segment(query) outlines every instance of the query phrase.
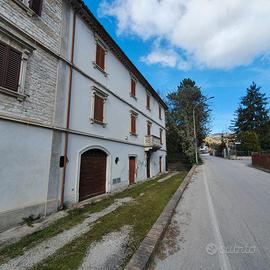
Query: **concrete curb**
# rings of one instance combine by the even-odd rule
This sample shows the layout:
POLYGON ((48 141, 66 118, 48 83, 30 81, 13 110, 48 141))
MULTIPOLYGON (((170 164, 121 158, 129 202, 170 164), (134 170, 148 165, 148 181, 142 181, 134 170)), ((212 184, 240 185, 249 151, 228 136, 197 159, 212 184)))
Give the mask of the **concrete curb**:
POLYGON ((194 165, 185 178, 173 196, 170 200, 157 220, 147 235, 144 239, 139 247, 130 260, 125 269, 126 270, 143 270, 147 269, 148 264, 150 260, 157 248, 159 243, 162 238, 173 215, 175 209, 180 200, 185 189, 189 183, 192 177, 196 167, 196 165, 194 165))
POLYGON ((268 169, 267 169, 260 167, 252 165, 250 165, 250 167, 258 170, 263 171, 267 173, 270 173, 270 170, 268 169))

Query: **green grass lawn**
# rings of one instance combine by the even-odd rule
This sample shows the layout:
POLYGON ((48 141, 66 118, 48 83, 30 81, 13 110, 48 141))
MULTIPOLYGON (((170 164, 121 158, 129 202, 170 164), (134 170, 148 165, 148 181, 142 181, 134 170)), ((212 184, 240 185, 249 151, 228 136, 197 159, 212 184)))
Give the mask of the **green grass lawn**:
POLYGON ((161 183, 157 183, 157 179, 136 185, 132 188, 111 196, 101 201, 87 205, 83 208, 70 210, 67 216, 60 219, 42 230, 25 237, 16 243, 6 247, 0 251, 0 265, 10 259, 22 254, 28 249, 45 240, 56 235, 61 232, 72 227, 77 224, 81 223, 85 218, 86 214, 97 212, 102 210, 110 205, 116 198, 132 197, 134 201, 120 207, 116 210, 100 219, 95 223, 90 231, 77 238, 37 265, 34 269, 59 269, 63 270, 68 269, 77 269, 80 265, 90 245, 95 241, 100 240, 102 236, 113 231, 119 230, 125 225, 130 225, 134 228, 127 249, 128 251, 126 259, 126 263, 128 261, 156 220, 159 216, 161 212, 188 172, 182 172, 161 183))

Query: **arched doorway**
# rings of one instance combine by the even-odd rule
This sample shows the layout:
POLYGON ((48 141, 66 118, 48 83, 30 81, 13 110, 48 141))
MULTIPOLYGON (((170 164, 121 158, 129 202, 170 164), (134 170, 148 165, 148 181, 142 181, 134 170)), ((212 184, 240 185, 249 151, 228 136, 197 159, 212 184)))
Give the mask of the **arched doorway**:
POLYGON ((106 193, 106 176, 107 158, 107 154, 103 151, 99 149, 90 149, 81 155, 80 175, 79 194, 79 201, 80 201, 99 195, 106 193))

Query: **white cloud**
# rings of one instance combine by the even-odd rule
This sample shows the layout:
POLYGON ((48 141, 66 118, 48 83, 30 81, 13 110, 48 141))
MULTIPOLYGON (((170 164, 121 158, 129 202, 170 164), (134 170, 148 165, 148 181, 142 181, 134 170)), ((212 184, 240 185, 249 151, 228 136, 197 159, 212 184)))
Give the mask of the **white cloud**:
MULTIPOLYGON (((102 0, 99 11, 101 15, 116 17, 118 24, 118 34, 129 34, 136 35, 145 40, 149 39, 166 41, 170 48, 181 49, 188 58, 188 62, 201 66, 212 68, 231 68, 236 66, 248 64, 257 57, 263 56, 270 53, 270 0, 223 0, 147 0, 102 0)), ((174 49, 169 49, 173 51, 159 50, 158 52, 155 47, 151 53, 143 59, 148 63, 160 63, 167 66, 177 67, 182 64, 186 65, 187 61, 182 61, 180 56, 176 57, 174 49)))
POLYGON ((190 67, 189 63, 182 58, 174 49, 170 48, 162 47, 159 42, 156 42, 151 52, 146 56, 141 57, 141 61, 142 61, 149 65, 154 64, 159 64, 164 67, 167 67, 176 68, 180 70, 186 70, 190 68, 190 67))

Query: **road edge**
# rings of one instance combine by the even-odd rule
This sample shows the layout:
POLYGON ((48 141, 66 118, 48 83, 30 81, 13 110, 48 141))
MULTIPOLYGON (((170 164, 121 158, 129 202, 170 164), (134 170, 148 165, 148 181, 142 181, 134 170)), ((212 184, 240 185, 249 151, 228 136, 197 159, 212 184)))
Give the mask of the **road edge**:
POLYGON ((163 236, 165 232, 174 213, 174 211, 180 200, 182 196, 184 191, 188 185, 195 171, 196 165, 194 165, 186 176, 181 184, 168 203, 144 239, 141 243, 139 247, 133 255, 131 259, 125 268, 125 270, 143 270, 147 269, 148 264, 150 261, 157 248, 159 243, 163 236))

